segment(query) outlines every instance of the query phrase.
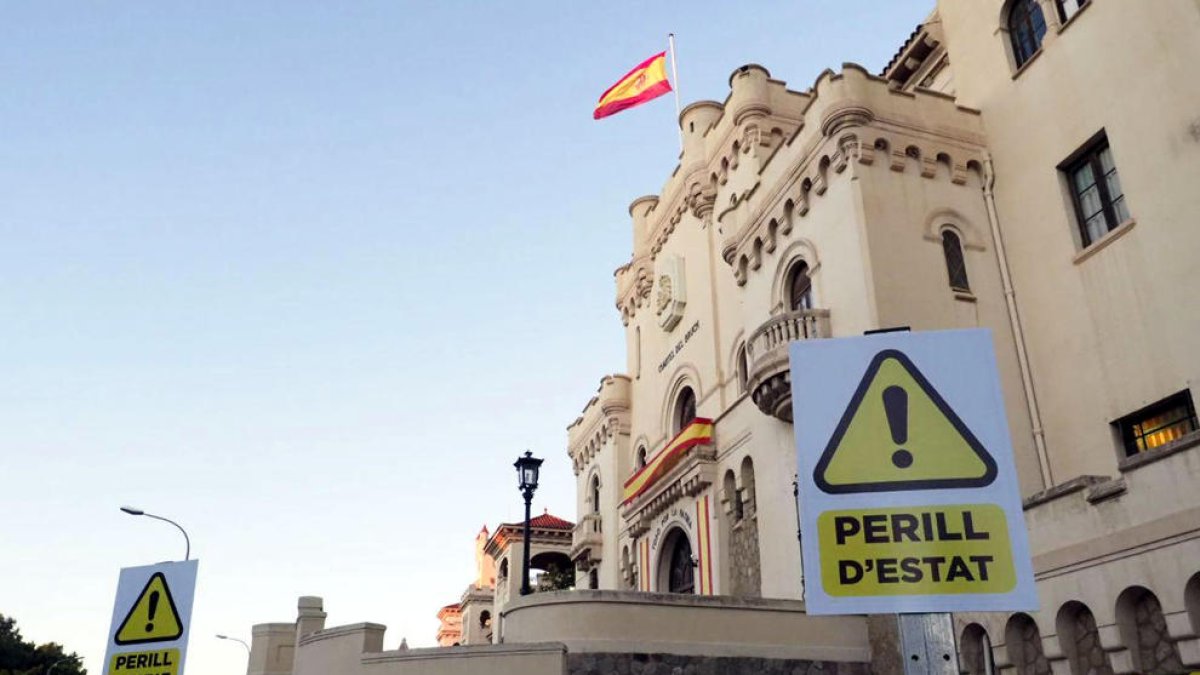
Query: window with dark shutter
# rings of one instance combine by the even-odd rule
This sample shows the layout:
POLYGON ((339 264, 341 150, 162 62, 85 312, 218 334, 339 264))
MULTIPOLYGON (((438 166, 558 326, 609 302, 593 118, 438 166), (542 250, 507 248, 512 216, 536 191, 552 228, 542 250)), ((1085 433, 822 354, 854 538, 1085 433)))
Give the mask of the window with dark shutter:
POLYGON ((943 251, 947 269, 950 287, 955 291, 970 292, 969 282, 961 243, 957 234, 949 229, 942 232, 943 251))

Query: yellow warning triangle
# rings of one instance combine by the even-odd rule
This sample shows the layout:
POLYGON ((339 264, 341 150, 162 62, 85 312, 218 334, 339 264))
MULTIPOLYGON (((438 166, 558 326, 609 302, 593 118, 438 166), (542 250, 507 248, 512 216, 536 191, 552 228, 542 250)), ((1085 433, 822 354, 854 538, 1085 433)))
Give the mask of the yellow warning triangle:
POLYGON ((889 349, 880 352, 872 360, 814 470, 814 481, 825 493, 883 492, 948 488, 983 487, 993 482, 997 474, 996 462, 929 382, 903 352, 889 349))
POLYGON ((149 580, 117 630, 115 637, 116 644, 120 645, 135 644, 176 640, 183 634, 183 626, 164 575, 157 571, 149 580))

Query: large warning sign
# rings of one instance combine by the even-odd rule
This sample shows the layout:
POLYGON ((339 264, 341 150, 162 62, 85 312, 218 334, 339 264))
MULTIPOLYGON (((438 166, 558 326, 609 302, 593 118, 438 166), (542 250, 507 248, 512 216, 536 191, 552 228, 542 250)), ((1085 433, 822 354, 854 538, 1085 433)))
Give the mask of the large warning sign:
POLYGON ((193 561, 171 562, 141 567, 121 569, 105 661, 104 675, 180 675, 183 671, 198 562, 193 561))
POLYGON ((1016 475, 990 336, 985 330, 882 334, 878 336, 796 341, 791 346, 794 420, 798 455, 807 610, 815 614, 849 613, 1035 610, 1037 604, 1016 475))

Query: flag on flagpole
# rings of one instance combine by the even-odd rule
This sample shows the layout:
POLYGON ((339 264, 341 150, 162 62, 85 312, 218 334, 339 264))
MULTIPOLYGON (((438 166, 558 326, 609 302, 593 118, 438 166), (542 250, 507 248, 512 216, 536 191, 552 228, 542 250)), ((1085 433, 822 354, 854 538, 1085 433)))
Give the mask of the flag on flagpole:
POLYGON ((601 96, 594 110, 594 119, 600 119, 648 101, 672 91, 672 86, 666 74, 665 61, 666 52, 660 52, 641 63, 624 76, 601 96))

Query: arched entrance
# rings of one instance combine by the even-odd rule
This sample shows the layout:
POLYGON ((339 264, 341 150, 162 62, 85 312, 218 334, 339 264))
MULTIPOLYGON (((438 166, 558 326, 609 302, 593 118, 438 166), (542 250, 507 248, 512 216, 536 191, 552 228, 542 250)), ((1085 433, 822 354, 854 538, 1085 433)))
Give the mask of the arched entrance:
POLYGON ((671 530, 664 539, 659 568, 658 583, 660 592, 687 594, 695 594, 695 569, 693 561, 692 548, 687 534, 680 528, 676 527, 671 530))

